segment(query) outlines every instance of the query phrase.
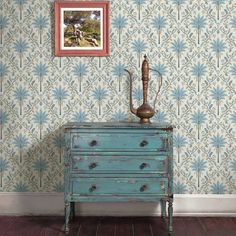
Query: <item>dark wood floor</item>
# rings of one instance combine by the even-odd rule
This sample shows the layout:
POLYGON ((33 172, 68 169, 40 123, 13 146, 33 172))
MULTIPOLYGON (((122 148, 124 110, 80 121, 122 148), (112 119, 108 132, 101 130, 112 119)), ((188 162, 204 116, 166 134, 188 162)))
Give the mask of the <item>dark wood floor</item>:
MULTIPOLYGON (((71 230, 69 235, 80 236, 167 236, 165 225, 161 218, 157 217, 111 217, 85 217, 79 218, 77 217, 71 224, 71 230)), ((65 235, 63 232, 63 217, 12 217, 0 216, 0 236, 61 236, 65 235)), ((208 217, 204 218, 196 217, 174 217, 174 229, 173 236, 236 236, 236 218, 216 218, 208 217)))

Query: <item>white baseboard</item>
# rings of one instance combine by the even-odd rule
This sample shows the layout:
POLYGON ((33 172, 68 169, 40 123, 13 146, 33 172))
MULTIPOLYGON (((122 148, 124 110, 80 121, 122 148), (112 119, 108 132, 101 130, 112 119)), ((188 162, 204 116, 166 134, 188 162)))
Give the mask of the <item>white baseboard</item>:
MULTIPOLYGON (((0 214, 3 215, 63 215, 64 213, 63 193, 6 193, 2 192, 0 195, 0 214)), ((232 216, 236 217, 236 195, 215 195, 211 194, 207 195, 189 194, 176 194, 174 197, 174 216, 232 216)), ((159 204, 151 203, 130 203, 82 203, 77 206, 77 214, 84 216, 153 216, 160 215, 160 208, 159 204)))

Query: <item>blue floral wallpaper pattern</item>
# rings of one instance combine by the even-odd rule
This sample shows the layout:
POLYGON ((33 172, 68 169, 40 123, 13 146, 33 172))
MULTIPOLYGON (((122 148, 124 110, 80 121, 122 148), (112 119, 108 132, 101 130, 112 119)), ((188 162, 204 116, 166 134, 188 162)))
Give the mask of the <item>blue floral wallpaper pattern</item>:
MULTIPOLYGON (((144 54, 148 56, 151 67, 160 71, 163 75, 164 83, 158 101, 158 112, 152 120, 154 122, 170 122, 176 126, 174 138, 174 179, 175 193, 213 193, 217 194, 236 193, 236 22, 236 1, 230 0, 110 0, 110 45, 111 51, 109 57, 54 57, 54 9, 52 0, 1 0, 0 7, 0 191, 34 192, 45 191, 63 191, 63 149, 64 143, 61 126, 69 121, 138 121, 129 111, 128 93, 129 89, 129 82, 123 68, 131 70, 135 73, 133 94, 136 107, 142 102, 140 65, 144 54)), ((152 73, 150 80, 150 103, 152 103, 156 89, 157 75, 152 73)))

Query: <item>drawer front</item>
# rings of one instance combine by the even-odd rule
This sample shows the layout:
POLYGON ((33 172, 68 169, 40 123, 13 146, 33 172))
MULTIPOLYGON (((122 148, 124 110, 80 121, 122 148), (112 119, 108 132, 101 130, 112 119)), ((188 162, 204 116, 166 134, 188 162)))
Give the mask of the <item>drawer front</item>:
POLYGON ((79 178, 71 180, 71 194, 88 195, 96 195, 100 194, 102 195, 106 194, 111 195, 134 194, 166 194, 168 189, 167 179, 163 178, 103 178, 100 177, 96 178, 79 178))
POLYGON ((141 151, 165 151, 167 148, 167 135, 164 133, 145 133, 145 131, 142 133, 98 133, 97 134, 95 130, 94 133, 71 133, 71 146, 72 150, 76 150, 75 149, 83 151, 90 150, 114 150, 141 151))
POLYGON ((93 155, 94 156, 76 154, 71 156, 72 162, 72 171, 92 173, 102 172, 106 173, 113 172, 136 172, 140 173, 155 172, 167 173, 168 161, 167 156, 147 156, 149 155, 143 156, 117 156, 119 155, 109 156, 93 155))

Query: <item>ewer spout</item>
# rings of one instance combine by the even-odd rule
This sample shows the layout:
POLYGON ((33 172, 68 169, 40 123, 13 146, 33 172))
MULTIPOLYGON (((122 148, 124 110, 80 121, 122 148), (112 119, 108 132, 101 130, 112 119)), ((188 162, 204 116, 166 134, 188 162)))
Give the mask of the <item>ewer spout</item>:
POLYGON ((126 69, 123 69, 129 74, 130 84, 130 110, 133 114, 137 115, 137 109, 134 108, 133 103, 132 94, 133 86, 132 84, 133 80, 133 76, 132 78, 133 73, 126 69))

